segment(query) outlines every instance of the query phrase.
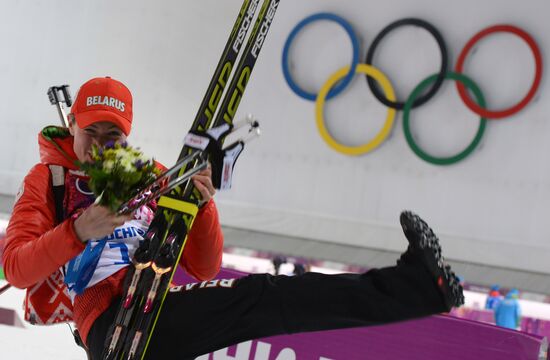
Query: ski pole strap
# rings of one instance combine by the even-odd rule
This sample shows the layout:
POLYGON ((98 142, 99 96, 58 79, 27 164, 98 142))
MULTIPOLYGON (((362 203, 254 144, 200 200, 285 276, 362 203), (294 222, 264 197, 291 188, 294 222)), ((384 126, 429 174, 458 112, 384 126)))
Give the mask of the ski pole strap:
MULTIPOLYGON (((219 190, 226 190, 231 188, 233 170, 238 157, 241 153, 244 148, 244 142, 238 142, 223 151, 223 161, 221 171, 221 173, 217 173, 217 177, 220 179, 219 190)), ((219 158, 217 161, 220 162, 219 158)))
POLYGON ((227 124, 222 125, 208 130, 206 132, 192 131, 187 134, 185 138, 185 145, 194 149, 203 151, 207 153, 212 167, 212 178, 213 184, 216 189, 225 190, 231 188, 232 175, 235 163, 238 157, 244 148, 244 142, 238 141, 225 149, 222 148, 222 141, 232 130, 234 126, 227 124))
POLYGON ((224 124, 210 129, 206 131, 190 131, 186 136, 184 141, 185 145, 197 150, 207 151, 210 155, 211 150, 219 149, 220 152, 222 148, 221 139, 230 133, 233 127, 232 125, 226 123, 224 124))

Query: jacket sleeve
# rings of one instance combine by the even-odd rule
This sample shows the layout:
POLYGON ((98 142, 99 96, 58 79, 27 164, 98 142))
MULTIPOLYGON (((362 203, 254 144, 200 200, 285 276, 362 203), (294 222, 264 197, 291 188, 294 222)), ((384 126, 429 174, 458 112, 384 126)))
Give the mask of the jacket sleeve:
POLYGON ((223 235, 219 221, 218 211, 214 201, 210 200, 206 205, 201 208, 195 218, 194 223, 189 233, 187 242, 180 263, 190 275, 199 280, 209 280, 215 277, 220 270, 223 251, 223 235))
POLYGON ((16 201, 6 233, 5 249, 2 255, 3 265, 6 278, 13 286, 20 288, 27 288, 45 279, 68 261, 81 252, 86 247, 78 238, 74 230, 73 219, 68 219, 56 226, 55 206, 50 177, 50 169, 45 165, 39 164, 32 168, 24 180, 16 201))

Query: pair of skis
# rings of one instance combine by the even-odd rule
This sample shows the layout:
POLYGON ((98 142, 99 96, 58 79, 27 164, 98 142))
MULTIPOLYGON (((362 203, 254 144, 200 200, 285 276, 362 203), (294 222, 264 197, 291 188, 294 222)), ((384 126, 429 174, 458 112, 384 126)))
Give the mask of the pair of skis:
MULTIPOLYGON (((244 0, 237 19, 191 128, 190 133, 202 140, 203 145, 195 146, 187 141, 179 156, 176 168, 165 177, 170 185, 164 188, 164 192, 169 191, 160 197, 154 218, 140 246, 135 252, 133 262, 127 273, 122 301, 105 343, 104 359, 143 359, 160 313, 164 301, 187 240, 187 236, 192 226, 201 201, 199 192, 189 180, 190 174, 196 172, 197 167, 205 166, 206 160, 216 158, 218 162, 213 162, 213 177, 222 176, 228 166, 232 166, 240 150, 233 157, 233 163, 225 161, 230 157, 222 155, 221 163, 218 155, 223 153, 225 137, 234 129, 233 119, 268 31, 272 22, 280 0, 264 0, 260 8, 260 0, 244 0), (250 28, 253 28, 236 68, 236 62, 250 28), (257 21, 253 20, 258 9, 257 21), (211 153, 214 147, 216 154, 211 153)), ((215 186, 219 186, 224 182, 214 177, 215 186)), ((124 204, 128 208, 118 210, 125 213, 133 204, 124 204)), ((248 131, 255 129, 255 125, 251 123, 248 131)))

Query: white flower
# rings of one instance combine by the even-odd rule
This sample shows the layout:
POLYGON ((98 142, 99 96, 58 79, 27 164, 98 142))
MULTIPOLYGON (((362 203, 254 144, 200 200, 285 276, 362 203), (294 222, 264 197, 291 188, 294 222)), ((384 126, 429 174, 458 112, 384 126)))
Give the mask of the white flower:
POLYGON ((112 160, 108 160, 103 163, 103 169, 107 171, 111 171, 113 169, 114 165, 114 161, 112 160))
POLYGON ((129 157, 126 157, 120 161, 120 164, 124 170, 125 171, 129 173, 134 171, 133 163, 129 157))

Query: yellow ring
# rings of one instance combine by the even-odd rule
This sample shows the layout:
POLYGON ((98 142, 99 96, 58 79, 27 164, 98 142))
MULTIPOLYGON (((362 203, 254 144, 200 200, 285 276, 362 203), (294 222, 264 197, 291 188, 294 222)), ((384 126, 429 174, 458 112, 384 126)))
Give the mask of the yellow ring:
MULTIPOLYGON (((349 69, 349 65, 340 69, 330 76, 328 80, 323 85, 316 99, 316 123, 321 136, 328 145, 336 151, 348 155, 359 155, 367 153, 378 147, 390 134, 394 121, 396 110, 392 108, 388 108, 387 116, 383 127, 373 140, 365 144, 357 146, 348 146, 338 143, 330 134, 326 128, 324 122, 324 106, 327 94, 334 85, 348 73, 349 69)), ((387 99, 391 101, 395 101, 396 97, 392 86, 389 80, 381 71, 374 67, 366 64, 358 64, 355 71, 357 73, 362 73, 372 77, 381 85, 387 99)))

